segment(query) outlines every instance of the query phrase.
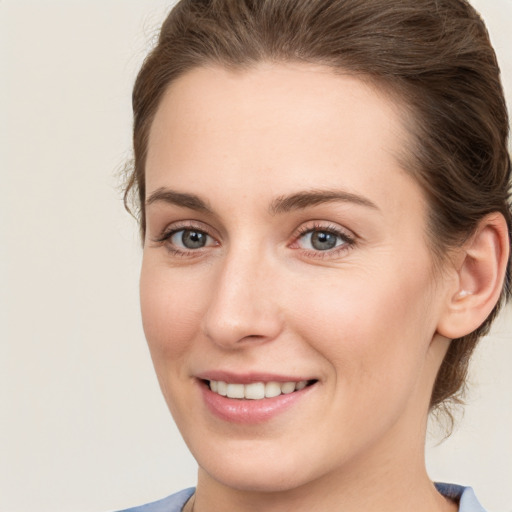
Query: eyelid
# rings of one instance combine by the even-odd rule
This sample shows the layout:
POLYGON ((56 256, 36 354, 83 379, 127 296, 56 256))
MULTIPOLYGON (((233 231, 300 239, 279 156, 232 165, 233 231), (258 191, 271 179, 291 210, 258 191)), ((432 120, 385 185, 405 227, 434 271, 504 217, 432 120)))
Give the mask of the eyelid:
POLYGON ((355 241, 358 237, 358 235, 352 231, 338 224, 328 221, 314 220, 301 224, 295 231, 293 236, 296 240, 307 233, 315 231, 323 231, 332 233, 337 234, 347 239, 355 241))
POLYGON ((194 230, 199 231, 204 233, 218 242, 218 236, 212 233, 213 230, 210 227, 199 221, 191 220, 187 220, 183 221, 177 221, 170 224, 165 227, 152 241, 156 243, 162 243, 168 240, 176 233, 183 230, 194 230))
MULTIPOLYGON (((359 238, 353 231, 331 221, 323 221, 316 220, 303 223, 296 229, 292 236, 292 241, 286 245, 292 249, 301 251, 302 254, 309 258, 329 258, 338 257, 344 252, 348 251, 355 245, 359 238), (330 249, 323 250, 303 248, 299 246, 298 241, 305 235, 316 231, 332 233, 340 238, 344 242, 330 249)), ((155 244, 164 246, 173 254, 179 256, 200 256, 206 249, 220 245, 219 238, 214 229, 200 221, 192 220, 180 220, 169 224, 159 233, 161 234, 151 239, 155 244), (171 243, 170 240, 175 234, 184 230, 200 231, 212 239, 214 243, 195 249, 189 249, 181 247, 171 243)))
POLYGON ((166 241, 175 248, 179 251, 184 252, 197 252, 212 246, 218 245, 215 239, 210 235, 202 230, 185 228, 180 228, 182 229, 172 230, 166 241), (183 237, 185 232, 196 233, 194 234, 200 233, 206 237, 205 245, 200 247, 192 248, 187 247, 182 245, 183 241, 183 237), (181 243, 177 241, 176 237, 181 233, 182 234, 181 239, 181 243))
POLYGON ((299 250, 310 257, 321 258, 335 257, 352 248, 356 244, 358 237, 354 232, 337 224, 327 221, 310 221, 298 227, 293 236, 293 239, 289 247, 296 250, 299 250), (326 232, 334 234, 345 241, 331 249, 323 250, 305 249, 297 245, 298 241, 307 234, 314 232, 326 232))
POLYGON ((152 239, 156 247, 161 247, 165 248, 172 258, 199 258, 205 255, 209 249, 213 248, 220 245, 219 237, 213 234, 214 230, 209 226, 199 221, 193 220, 181 220, 170 223, 162 230, 158 236, 152 239), (191 249, 172 243, 172 237, 178 232, 187 230, 194 231, 198 231, 203 233, 214 242, 198 248, 191 249))

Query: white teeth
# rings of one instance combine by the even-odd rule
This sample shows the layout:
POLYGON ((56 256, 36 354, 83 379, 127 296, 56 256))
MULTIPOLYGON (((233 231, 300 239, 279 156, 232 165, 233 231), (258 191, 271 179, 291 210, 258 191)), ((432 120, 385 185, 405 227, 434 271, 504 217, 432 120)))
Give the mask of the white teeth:
POLYGON ((265 398, 265 384, 261 382, 256 383, 252 383, 245 386, 245 399, 261 399, 265 398))
POLYGON ((209 386, 212 391, 222 396, 227 396, 228 398, 258 400, 266 398, 270 398, 278 396, 282 394, 287 394, 304 389, 307 385, 307 381, 289 382, 256 382, 248 384, 228 383, 221 381, 209 380, 209 386))
POLYGON ((277 382, 269 382, 265 384, 265 396, 266 398, 270 398, 281 395, 281 385, 277 382))
POLYGON ((244 398, 244 385, 242 384, 236 384, 230 383, 228 384, 227 385, 227 394, 226 396, 230 398, 244 398))
POLYGON ((226 396, 227 394, 227 385, 226 383, 222 381, 218 381, 217 386, 217 392, 219 395, 226 396))
POLYGON ((288 394, 293 392, 296 388, 296 383, 294 382, 287 382, 283 384, 282 383, 281 390, 283 394, 288 394))

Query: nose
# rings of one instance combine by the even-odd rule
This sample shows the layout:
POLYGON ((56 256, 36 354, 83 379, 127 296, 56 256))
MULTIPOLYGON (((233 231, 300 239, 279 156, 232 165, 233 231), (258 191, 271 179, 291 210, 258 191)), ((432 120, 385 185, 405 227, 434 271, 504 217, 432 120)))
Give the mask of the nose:
POLYGON ((246 249, 231 251, 219 264, 218 273, 206 313, 203 318, 203 332, 211 341, 225 349, 237 349, 248 344, 260 343, 273 340, 278 337, 282 329, 282 316, 278 304, 276 290, 276 284, 270 264, 261 254, 257 256, 246 249))

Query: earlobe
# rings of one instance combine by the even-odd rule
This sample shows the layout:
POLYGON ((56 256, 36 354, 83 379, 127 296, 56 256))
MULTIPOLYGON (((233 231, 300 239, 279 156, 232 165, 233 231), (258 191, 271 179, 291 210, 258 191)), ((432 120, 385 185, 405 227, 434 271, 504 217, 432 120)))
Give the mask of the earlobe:
POLYGON ((459 338, 476 330, 485 320, 492 311, 499 299, 501 293, 506 272, 510 246, 507 225, 503 215, 499 213, 494 213, 482 218, 474 235, 462 246, 457 268, 457 274, 454 287, 448 292, 446 307, 441 316, 437 330, 439 334, 451 339, 459 338))

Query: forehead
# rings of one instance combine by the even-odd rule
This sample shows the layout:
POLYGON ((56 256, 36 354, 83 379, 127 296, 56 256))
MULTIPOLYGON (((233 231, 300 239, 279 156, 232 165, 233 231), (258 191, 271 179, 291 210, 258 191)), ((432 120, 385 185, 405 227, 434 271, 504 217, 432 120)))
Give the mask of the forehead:
POLYGON ((400 166, 398 157, 411 145, 402 118, 404 108, 382 91, 352 75, 335 73, 329 67, 307 64, 261 64, 248 70, 234 71, 218 67, 197 68, 187 73, 171 84, 163 98, 151 127, 148 150, 146 185, 147 192, 169 184, 178 189, 203 182, 210 187, 243 187, 246 193, 267 190, 270 182, 275 193, 289 193, 291 189, 309 186, 334 188, 341 185, 350 191, 365 189, 376 195, 388 194, 392 181, 411 180, 400 166))

